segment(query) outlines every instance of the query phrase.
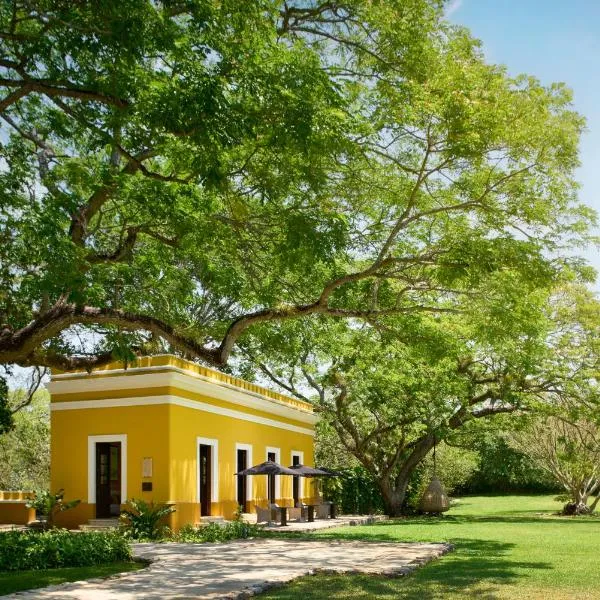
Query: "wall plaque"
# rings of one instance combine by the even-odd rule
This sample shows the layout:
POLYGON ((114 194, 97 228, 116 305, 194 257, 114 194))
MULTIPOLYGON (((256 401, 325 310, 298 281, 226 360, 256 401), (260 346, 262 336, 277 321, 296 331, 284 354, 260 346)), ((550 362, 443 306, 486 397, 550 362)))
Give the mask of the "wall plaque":
POLYGON ((144 459, 143 457, 142 473, 142 477, 147 478, 148 478, 153 476, 153 459, 150 457, 145 457, 144 459))

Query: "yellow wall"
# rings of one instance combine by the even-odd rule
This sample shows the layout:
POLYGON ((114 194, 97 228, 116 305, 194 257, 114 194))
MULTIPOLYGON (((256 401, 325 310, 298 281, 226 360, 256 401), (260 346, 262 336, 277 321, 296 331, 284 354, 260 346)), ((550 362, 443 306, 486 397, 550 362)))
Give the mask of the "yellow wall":
MULTIPOLYGON (((171 429, 172 433, 170 446, 171 466, 171 487, 170 498, 179 503, 188 503, 193 504, 196 523, 199 519, 197 499, 197 476, 196 441, 198 437, 218 440, 219 484, 219 504, 212 504, 212 514, 231 518, 237 506, 236 495, 236 443, 252 445, 252 464, 264 462, 267 458, 267 447, 280 448, 281 463, 287 466, 292 463, 291 451, 304 451, 304 464, 313 464, 313 440, 311 436, 259 424, 252 423, 218 415, 205 413, 177 406, 171 406, 171 429)), ((251 482, 253 499, 250 503, 252 511, 255 503, 265 507, 267 503, 267 476, 253 476, 251 482)), ((293 505, 291 477, 280 476, 280 496, 277 500, 281 505, 293 505)), ((180 507, 187 514, 192 510, 192 506, 180 507)), ((306 490, 311 491, 307 485, 306 490)))
MULTIPOLYGON (((88 504, 88 436, 103 435, 127 435, 127 497, 149 501, 174 503, 177 510, 170 520, 171 526, 177 529, 183 524, 199 522, 197 448, 197 437, 218 439, 219 501, 211 506, 211 514, 231 518, 236 508, 236 443, 252 445, 252 465, 267 460, 267 447, 280 448, 280 462, 286 466, 292 463, 292 451, 304 452, 304 464, 313 465, 313 439, 311 435, 286 429, 172 404, 149 405, 53 410, 51 418, 51 485, 53 490, 64 489, 66 500, 82 499, 81 505, 61 515, 61 524, 73 527, 95 517, 95 506, 88 504), (153 458, 153 477, 143 481, 152 481, 153 492, 142 492, 142 462, 145 457, 153 458)), ((179 389, 153 389, 141 387, 136 389, 107 391, 105 398, 117 398, 170 395, 211 404, 313 430, 313 426, 305 420, 287 418, 179 389)), ((51 396, 53 405, 74 401, 96 400, 102 402, 97 393, 87 393, 79 378, 78 392, 51 396)), ((267 505, 267 476, 254 476, 252 480, 252 500, 248 504, 253 511, 253 504, 267 505)), ((292 506, 292 477, 281 476, 278 503, 292 506)), ((311 481, 300 478, 300 494, 307 499, 312 493, 311 481)), ((306 411, 305 403, 301 408, 306 411)))
POLYGON ((31 508, 27 508, 25 501, 15 501, 5 500, 0 502, 0 524, 27 524, 34 520, 35 520, 35 510, 31 508))

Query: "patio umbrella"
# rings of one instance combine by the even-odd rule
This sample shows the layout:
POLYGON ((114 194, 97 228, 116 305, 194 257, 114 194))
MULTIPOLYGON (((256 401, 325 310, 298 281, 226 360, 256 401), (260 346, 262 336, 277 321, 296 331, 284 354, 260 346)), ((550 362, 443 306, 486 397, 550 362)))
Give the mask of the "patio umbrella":
POLYGON ((334 476, 339 477, 337 476, 341 476, 344 474, 342 472, 331 469, 324 467, 317 467, 318 470, 322 472, 324 476, 334 476))
MULTIPOLYGON (((296 471, 283 466, 273 461, 266 461, 258 465, 242 470, 235 474, 238 476, 261 475, 267 475, 269 478, 269 483, 275 475, 288 475, 297 476, 296 471)), ((270 501, 275 503, 275 498, 271 498, 270 501)))
POLYGON ((298 476, 297 472, 289 468, 283 466, 273 461, 266 461, 258 465, 242 470, 235 474, 236 475, 244 476, 255 475, 289 475, 298 476))
POLYGON ((329 476, 331 475, 324 470, 319 468, 311 467, 303 465, 293 465, 288 468, 294 471, 294 474, 298 476, 308 477, 329 476))

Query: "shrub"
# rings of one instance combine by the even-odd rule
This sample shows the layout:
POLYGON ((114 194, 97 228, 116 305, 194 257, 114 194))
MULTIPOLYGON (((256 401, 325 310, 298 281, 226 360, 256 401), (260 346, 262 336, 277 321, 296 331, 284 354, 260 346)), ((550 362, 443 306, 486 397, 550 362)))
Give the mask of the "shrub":
POLYGON ((560 489, 553 480, 528 457, 523 453, 511 447, 503 437, 497 433, 493 434, 474 438, 472 442, 473 449, 478 452, 481 458, 479 467, 461 488, 462 492, 471 494, 480 493, 506 493, 525 492, 542 493, 555 492, 560 489))
POLYGON ((54 529, 42 532, 26 531, 9 531, 0 533, 0 571, 11 571, 86 566, 109 563, 131 559, 131 550, 129 542, 117 532, 72 532, 62 529, 54 529))
POLYGON ((148 503, 142 500, 130 499, 127 504, 127 508, 121 512, 121 517, 124 533, 128 536, 136 540, 155 540, 168 536, 170 532, 169 528, 164 522, 165 518, 176 510, 168 505, 160 504, 156 505, 152 502, 148 503))
POLYGON ((347 514, 370 514, 383 512, 384 508, 382 497, 378 487, 372 476, 360 465, 349 469, 336 469, 342 474, 338 477, 327 477, 322 479, 323 499, 334 502, 337 506, 340 513, 347 514))
POLYGON ((259 532, 259 527, 255 524, 251 524, 238 519, 224 524, 212 523, 203 526, 197 527, 189 525, 182 527, 178 534, 174 536, 173 541, 189 543, 207 543, 224 542, 236 539, 244 539, 256 536, 259 532))

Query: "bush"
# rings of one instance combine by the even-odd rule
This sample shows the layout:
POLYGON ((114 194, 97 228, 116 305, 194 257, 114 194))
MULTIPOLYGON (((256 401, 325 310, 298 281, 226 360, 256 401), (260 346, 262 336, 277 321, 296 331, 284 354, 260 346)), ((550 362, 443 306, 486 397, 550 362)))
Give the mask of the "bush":
POLYGON ((142 500, 131 499, 127 504, 128 508, 121 512, 121 517, 124 533, 128 536, 136 540, 155 540, 168 536, 170 532, 169 527, 164 523, 164 519, 170 514, 176 511, 174 508, 164 504, 154 505, 152 502, 148 503, 142 500))
POLYGON ((334 502, 341 514, 367 514, 382 513, 384 509, 383 500, 377 484, 369 473, 361 465, 348 469, 336 469, 342 474, 338 477, 327 477, 322 479, 323 493, 324 499, 334 502))
POLYGON ((28 531, 9 531, 0 533, 0 571, 13 571, 67 567, 89 566, 127 560, 131 560, 131 550, 129 542, 117 532, 84 532, 76 533, 61 529, 55 529, 42 532, 28 531))
POLYGON ((554 492, 561 489, 543 470, 539 468, 526 455, 511 447, 501 436, 496 434, 473 439, 473 449, 477 451, 481 457, 479 467, 468 481, 461 487, 461 491, 468 494, 485 493, 512 493, 519 492, 542 493, 554 492))
POLYGON ((226 524, 210 523, 204 526, 196 527, 189 525, 182 527, 178 534, 174 536, 173 541, 189 543, 207 543, 224 542, 236 539, 244 539, 256 536, 259 532, 260 528, 255 524, 247 523, 241 520, 225 523, 226 524))

